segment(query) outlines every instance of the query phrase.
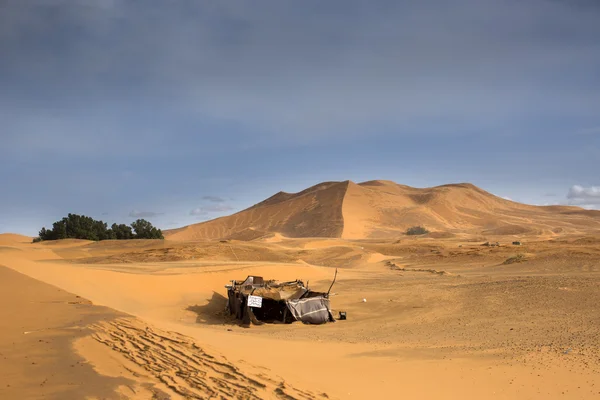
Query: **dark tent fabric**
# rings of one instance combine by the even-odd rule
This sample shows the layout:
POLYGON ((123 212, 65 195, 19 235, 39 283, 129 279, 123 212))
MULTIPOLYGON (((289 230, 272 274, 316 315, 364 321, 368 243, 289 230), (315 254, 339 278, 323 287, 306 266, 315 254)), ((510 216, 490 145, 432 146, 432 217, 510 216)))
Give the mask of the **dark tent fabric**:
POLYGON ((322 296, 315 297, 300 299, 286 301, 288 308, 296 320, 300 321, 307 324, 322 324, 334 320, 330 310, 330 304, 329 299, 322 296))
POLYGON ((228 291, 228 307, 230 311, 230 314, 234 314, 237 319, 243 319, 244 309, 245 304, 244 303, 244 297, 237 293, 233 291, 228 291))

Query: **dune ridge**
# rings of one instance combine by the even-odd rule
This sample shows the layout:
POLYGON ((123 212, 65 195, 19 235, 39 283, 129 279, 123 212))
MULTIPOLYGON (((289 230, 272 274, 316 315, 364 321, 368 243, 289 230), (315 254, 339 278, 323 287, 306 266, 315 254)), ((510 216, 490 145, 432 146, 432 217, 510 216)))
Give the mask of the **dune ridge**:
POLYGON ((247 209, 232 215, 174 230, 164 232, 166 237, 171 240, 192 240, 217 239, 235 237, 242 232, 252 230, 264 232, 258 236, 263 236, 269 233, 277 233, 289 237, 340 237, 343 229, 343 219, 341 206, 349 182, 328 182, 317 185, 295 194, 280 192, 269 198, 247 209))
POLYGON ((18 234, 10 233, 0 233, 0 245, 11 245, 23 243, 30 243, 32 240, 32 238, 27 236, 18 234))
POLYGON ((275 234, 290 238, 321 237, 352 239, 381 239, 399 237, 411 226, 423 225, 436 234, 448 236, 458 234, 554 236, 560 234, 575 234, 590 231, 600 231, 600 211, 592 211, 570 206, 537 206, 518 203, 498 197, 470 183, 447 184, 429 188, 416 188, 383 180, 375 180, 359 183, 350 181, 321 183, 296 193, 279 192, 263 201, 233 215, 164 232, 167 239, 180 241, 222 239, 255 240, 269 237, 275 234))

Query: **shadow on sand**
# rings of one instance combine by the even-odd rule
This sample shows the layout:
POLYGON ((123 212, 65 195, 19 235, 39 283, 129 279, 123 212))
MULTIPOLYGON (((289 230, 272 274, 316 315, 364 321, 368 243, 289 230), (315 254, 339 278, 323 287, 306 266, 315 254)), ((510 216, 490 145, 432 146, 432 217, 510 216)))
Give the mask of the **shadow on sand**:
POLYGON ((240 325, 240 321, 231 316, 226 309, 227 305, 227 298, 217 292, 213 292, 213 294, 206 305, 192 305, 186 308, 187 311, 195 312, 196 316, 196 323, 199 323, 213 325, 240 325))

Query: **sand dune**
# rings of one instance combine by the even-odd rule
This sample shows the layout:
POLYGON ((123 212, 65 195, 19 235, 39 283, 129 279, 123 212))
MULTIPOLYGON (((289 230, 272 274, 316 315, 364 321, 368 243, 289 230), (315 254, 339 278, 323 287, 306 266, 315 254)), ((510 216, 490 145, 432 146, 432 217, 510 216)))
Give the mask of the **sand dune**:
POLYGON ((361 183, 335 182, 323 183, 296 194, 281 193, 232 216, 167 232, 168 240, 91 241, 71 240, 36 243, 17 235, 0 235, 0 265, 0 272, 0 356, 0 398, 88 398, 92 399, 265 398, 290 399, 332 398, 515 399, 597 398, 600 394, 600 323, 596 306, 600 300, 600 214, 572 207, 536 207, 503 200, 469 184, 447 185, 420 190, 384 180, 361 183), (303 279, 314 290, 328 291, 336 267, 340 273, 330 295, 333 312, 345 311, 349 319, 320 326, 269 324, 245 328, 225 313, 225 284, 252 274, 279 280, 303 279), (433 232, 419 236, 402 235, 407 226, 424 225, 433 232))
POLYGON ((287 237, 333 237, 349 239, 382 239, 402 236, 406 229, 421 224, 442 238, 463 233, 489 235, 529 235, 546 236, 586 232, 590 230, 600 231, 600 211, 584 210, 576 207, 558 206, 543 207, 521 204, 500 198, 470 184, 452 184, 422 189, 405 186, 388 181, 371 181, 358 184, 350 181, 322 183, 295 194, 281 192, 254 206, 230 216, 165 232, 166 237, 170 240, 204 240, 225 238, 247 240, 266 238, 275 233, 287 237))
POLYGON ((340 237, 343 227, 341 206, 348 182, 323 183, 296 194, 290 194, 281 192, 258 204, 234 215, 175 230, 165 232, 166 237, 171 240, 197 240, 236 237, 236 235, 249 229, 265 232, 279 233, 285 236, 296 237, 340 237))
POLYGON ((315 399, 317 396, 309 391, 298 390, 280 379, 270 376, 263 370, 253 370, 245 364, 242 369, 221 356, 205 352, 192 338, 173 332, 168 332, 152 327, 134 318, 123 318, 112 321, 104 321, 91 325, 92 335, 75 341, 75 349, 93 363, 98 371, 115 376, 117 370, 134 382, 131 392, 138 395, 145 389, 155 396, 159 393, 170 398, 177 396, 188 399, 225 398, 230 399, 291 399, 315 399), (113 351, 110 357, 99 357, 98 352, 106 352, 108 348, 113 351))
POLYGON ((32 239, 31 237, 26 236, 17 234, 5 233, 0 233, 0 245, 22 244, 23 243, 31 243, 32 239))
POLYGON ((0 309, 0 399, 54 398, 59 399, 124 399, 173 399, 177 398, 196 399, 219 398, 256 399, 313 399, 321 396, 306 390, 299 390, 267 370, 247 364, 238 367, 216 352, 206 351, 192 338, 173 332, 164 331, 138 319, 105 307, 96 306, 87 300, 0 266, 0 300, 5 306, 0 309))
POLYGON ((400 240, 324 238, 288 238, 278 235, 277 240, 184 242, 145 240, 139 241, 20 243, 0 254, 2 264, 52 286, 12 273, 37 284, 26 291, 22 283, 0 276, 5 304, 22 304, 1 309, 0 354, 11 362, 1 366, 0 397, 58 393, 64 398, 82 398, 83 394, 103 398, 200 398, 210 393, 228 398, 297 398, 387 398, 514 399, 594 398, 600 394, 600 351, 597 345, 600 334, 598 321, 600 238, 599 234, 565 235, 550 240, 533 237, 517 246, 499 236, 501 247, 484 247, 478 237, 462 234, 449 237, 405 237, 400 240), (331 297, 333 312, 346 311, 349 319, 322 326, 286 325, 280 324, 243 328, 225 314, 224 283, 253 274, 283 280, 302 278, 315 290, 328 290, 335 266, 340 272, 331 297), (40 386, 51 370, 55 375, 40 386), (505 261, 522 254, 517 263, 505 261), (71 368, 78 368, 81 374, 71 375, 71 368), (24 330, 37 332, 26 336, 24 330))
POLYGON ((80 399, 87 395, 97 396, 97 398, 115 398, 112 393, 123 381, 117 378, 106 377, 98 374, 71 349, 72 341, 87 334, 86 326, 91 323, 115 318, 122 314, 104 307, 93 306, 89 301, 44 283, 35 280, 0 265, 0 369, 0 399, 34 399, 43 398, 80 399))

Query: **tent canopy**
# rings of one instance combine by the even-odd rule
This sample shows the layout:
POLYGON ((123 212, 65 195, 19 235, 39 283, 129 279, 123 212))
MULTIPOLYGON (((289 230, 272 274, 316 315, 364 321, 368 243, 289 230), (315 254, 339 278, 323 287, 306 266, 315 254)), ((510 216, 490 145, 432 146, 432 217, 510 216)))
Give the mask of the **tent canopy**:
POLYGON ((287 282, 265 281, 262 277, 254 276, 249 276, 243 281, 233 280, 231 284, 226 286, 228 293, 228 311, 246 324, 252 322, 256 324, 273 321, 288 323, 296 320, 309 324, 321 324, 330 321, 334 321, 330 308, 328 293, 316 292, 312 291, 305 287, 303 282, 299 280, 287 282), (252 307, 248 301, 248 296, 255 296, 260 298, 260 302, 252 302, 252 307))

